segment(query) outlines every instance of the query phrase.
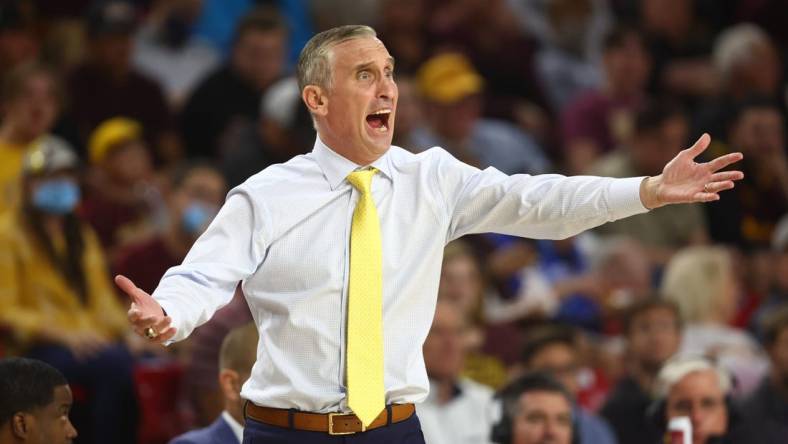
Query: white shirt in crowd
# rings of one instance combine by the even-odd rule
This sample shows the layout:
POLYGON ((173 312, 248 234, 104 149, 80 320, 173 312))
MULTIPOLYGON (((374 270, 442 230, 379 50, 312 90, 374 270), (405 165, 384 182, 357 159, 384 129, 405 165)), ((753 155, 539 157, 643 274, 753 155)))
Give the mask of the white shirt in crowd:
POLYGON ((457 383, 457 391, 454 397, 448 402, 444 404, 438 404, 435 387, 431 387, 430 394, 423 403, 417 405, 417 412, 426 444, 482 444, 490 442, 490 436, 492 425, 490 416, 493 391, 487 387, 465 378, 460 378, 457 383))

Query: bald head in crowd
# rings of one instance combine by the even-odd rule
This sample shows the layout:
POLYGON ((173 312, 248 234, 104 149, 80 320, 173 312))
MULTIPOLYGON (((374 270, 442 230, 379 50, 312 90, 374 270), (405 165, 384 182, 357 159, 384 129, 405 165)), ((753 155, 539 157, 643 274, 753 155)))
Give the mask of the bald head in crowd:
POLYGON ((220 350, 219 385, 225 399, 225 410, 240 424, 244 424, 243 406, 244 402, 240 395, 242 385, 250 376, 252 367, 257 358, 256 353, 259 336, 256 326, 252 323, 248 323, 231 331, 224 340, 220 350))

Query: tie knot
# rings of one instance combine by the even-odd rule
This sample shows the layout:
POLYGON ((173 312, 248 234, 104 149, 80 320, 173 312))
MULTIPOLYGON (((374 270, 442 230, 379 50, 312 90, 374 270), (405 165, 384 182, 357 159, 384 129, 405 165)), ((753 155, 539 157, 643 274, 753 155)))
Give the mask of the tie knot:
POLYGON ((371 169, 363 170, 351 172, 347 177, 348 182, 354 187, 363 195, 367 195, 370 191, 372 178, 379 170, 373 168, 371 169))

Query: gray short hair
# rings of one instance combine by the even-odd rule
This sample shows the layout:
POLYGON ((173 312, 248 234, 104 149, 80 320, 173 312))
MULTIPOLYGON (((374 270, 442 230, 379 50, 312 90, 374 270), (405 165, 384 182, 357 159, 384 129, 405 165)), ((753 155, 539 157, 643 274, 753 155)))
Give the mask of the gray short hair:
POLYGON ((753 47, 760 45, 772 45, 770 38, 760 27, 750 23, 744 23, 729 28, 722 32, 717 38, 714 44, 712 57, 714 65, 724 82, 730 81, 734 69, 738 66, 751 60, 753 47))
POLYGON ((307 85, 315 85, 325 89, 330 89, 332 75, 331 68, 330 51, 335 45, 354 38, 374 37, 378 36, 373 28, 363 25, 346 25, 329 29, 314 36, 309 40, 300 53, 297 66, 297 75, 299 91, 303 91, 307 85))
POLYGON ((731 378, 727 372, 716 365, 706 358, 698 356, 673 357, 665 363, 658 375, 654 387, 654 392, 656 399, 666 400, 671 389, 689 374, 702 371, 713 371, 717 377, 719 386, 724 395, 729 394, 733 388, 731 378))

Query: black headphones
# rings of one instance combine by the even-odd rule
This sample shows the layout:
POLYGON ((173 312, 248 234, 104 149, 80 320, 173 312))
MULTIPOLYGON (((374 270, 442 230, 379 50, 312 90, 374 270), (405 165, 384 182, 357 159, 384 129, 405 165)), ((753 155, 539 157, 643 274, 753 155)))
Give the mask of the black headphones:
MULTIPOLYGON (((514 418, 512 416, 512 406, 518 402, 522 394, 533 391, 546 391, 559 393, 567 399, 574 410, 575 406, 574 397, 563 385, 547 373, 539 372, 533 372, 525 375, 512 382, 498 392, 494 398, 500 406, 500 418, 493 424, 490 438, 493 443, 502 444, 511 444, 513 440, 512 431, 514 418)), ((573 410, 572 412, 572 444, 579 444, 580 440, 577 419, 573 410)))
MULTIPOLYGON (((724 401, 728 416, 728 428, 730 429, 738 422, 739 416, 738 409, 731 394, 735 385, 735 378, 726 370, 720 367, 710 360, 704 357, 692 356, 694 357, 683 357, 673 358, 664 364, 663 368, 660 372, 656 384, 667 383, 668 381, 661 381, 666 377, 665 373, 670 372, 671 368, 677 366, 697 362, 700 366, 682 375, 682 378, 693 371, 708 370, 713 370, 720 377, 726 380, 729 388, 724 398, 724 401)), ((667 394, 655 399, 649 406, 646 412, 646 421, 663 434, 667 429, 668 424, 666 416, 667 400, 667 394)))

